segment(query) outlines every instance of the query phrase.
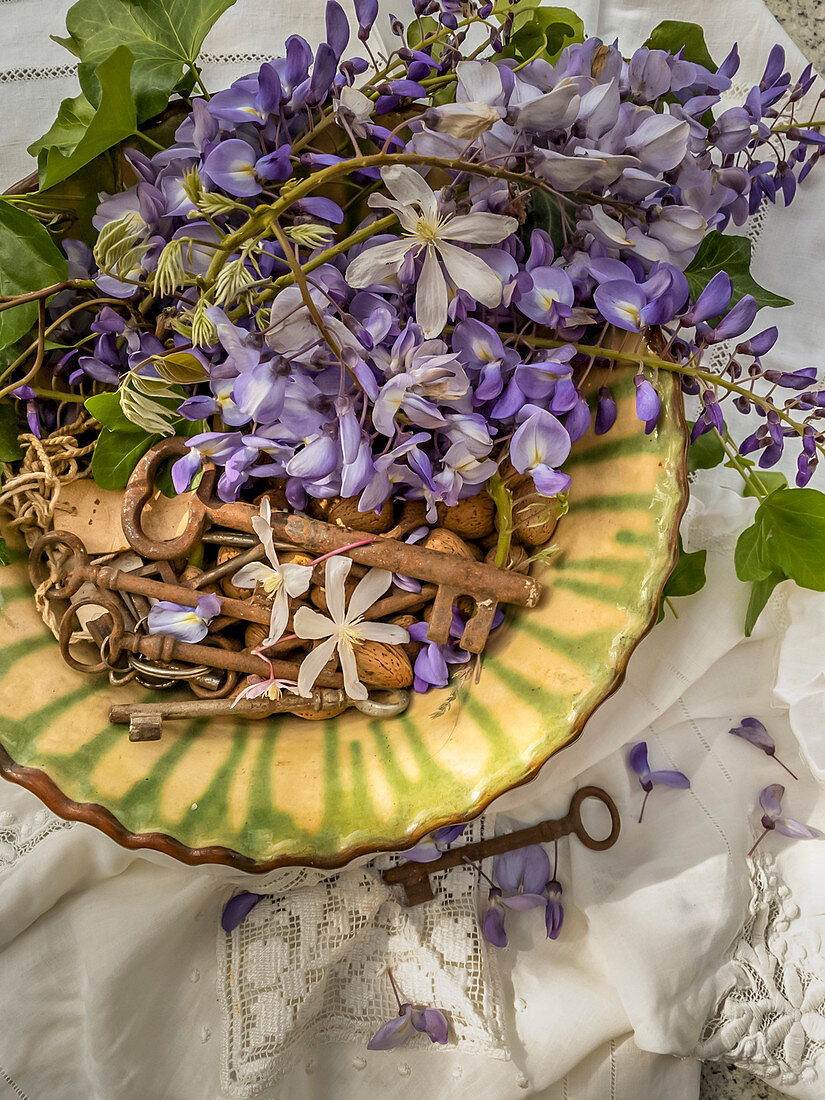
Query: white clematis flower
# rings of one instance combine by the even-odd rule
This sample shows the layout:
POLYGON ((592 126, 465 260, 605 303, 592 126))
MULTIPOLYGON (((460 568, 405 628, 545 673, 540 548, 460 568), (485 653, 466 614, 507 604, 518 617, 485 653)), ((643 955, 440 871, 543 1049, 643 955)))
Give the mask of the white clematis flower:
POLYGON ((438 196, 417 172, 405 165, 389 165, 381 169, 382 180, 395 198, 371 195, 368 201, 371 207, 387 207, 397 215, 405 234, 401 238, 364 249, 348 266, 344 277, 352 288, 362 288, 380 282, 398 272, 408 254, 425 251, 424 262, 416 293, 416 320, 427 338, 440 335, 447 323, 448 291, 442 264, 453 284, 487 307, 499 305, 502 293, 502 279, 477 252, 459 248, 453 241, 470 242, 475 245, 498 244, 518 229, 516 218, 484 212, 452 215, 441 210, 438 196))
POLYGON ((367 688, 359 681, 355 657, 355 645, 368 640, 400 645, 410 640, 408 630, 393 624, 363 621, 364 614, 386 591, 392 581, 391 572, 372 568, 358 583, 346 608, 345 583, 352 565, 351 559, 337 555, 326 560, 325 588, 329 617, 307 607, 300 607, 294 615, 294 629, 300 639, 325 639, 305 657, 299 669, 298 688, 300 696, 309 696, 316 679, 337 649, 343 675, 345 692, 350 698, 363 700, 368 697, 367 688))
POLYGON ((232 583, 241 588, 253 588, 260 582, 266 594, 273 599, 269 633, 262 646, 271 645, 282 636, 289 616, 288 596, 296 597, 303 594, 309 586, 312 574, 312 567, 289 563, 281 564, 275 551, 270 523, 271 511, 269 500, 265 497, 261 503, 260 514, 252 519, 253 530, 264 547, 269 564, 258 562, 248 563, 232 576, 232 583))

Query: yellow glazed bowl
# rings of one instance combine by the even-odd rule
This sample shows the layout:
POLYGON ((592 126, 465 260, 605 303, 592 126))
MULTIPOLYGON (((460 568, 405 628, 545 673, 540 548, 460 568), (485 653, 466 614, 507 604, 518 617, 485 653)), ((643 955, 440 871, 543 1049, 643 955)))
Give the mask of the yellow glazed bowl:
POLYGON ((545 589, 538 609, 510 613, 485 653, 480 684, 462 687, 447 706, 450 689, 416 696, 407 714, 382 723, 353 711, 321 723, 286 716, 259 722, 215 720, 167 724, 160 742, 130 743, 125 727, 108 724, 108 708, 116 700, 159 697, 137 688, 113 688, 105 677, 86 677, 67 668, 35 609, 22 550, 0 575, 0 770, 5 778, 29 788, 59 815, 93 824, 125 847, 159 849, 187 863, 224 863, 253 873, 292 863, 334 868, 361 854, 402 849, 438 826, 473 818, 498 795, 533 778, 549 757, 579 736, 589 715, 621 682, 631 652, 655 620, 662 588, 676 560, 678 527, 686 501, 686 433, 678 381, 668 374, 656 382, 663 405, 659 427, 648 437, 636 416, 632 368, 592 377, 593 391, 606 381, 618 406, 617 424, 606 437, 589 433, 576 444, 566 467, 573 479, 569 508, 552 539, 561 551, 551 564, 534 570, 545 589))

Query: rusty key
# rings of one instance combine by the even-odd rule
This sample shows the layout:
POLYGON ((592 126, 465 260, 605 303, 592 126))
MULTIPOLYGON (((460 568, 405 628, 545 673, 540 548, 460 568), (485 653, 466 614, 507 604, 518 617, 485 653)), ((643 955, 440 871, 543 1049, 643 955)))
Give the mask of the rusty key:
POLYGON ((390 885, 401 885, 404 891, 406 905, 413 906, 432 900, 434 896, 430 876, 440 871, 532 845, 554 841, 574 833, 589 850, 602 851, 614 846, 620 832, 620 819, 618 810, 613 800, 603 789, 593 786, 584 786, 573 795, 568 812, 563 818, 543 821, 533 826, 484 840, 452 848, 437 859, 428 863, 405 862, 383 872, 383 879, 390 885), (581 817, 582 802, 590 798, 598 800, 607 808, 611 819, 610 833, 602 839, 595 839, 587 832, 581 817))
MULTIPOLYGON (((437 586, 427 638, 442 644, 449 640, 454 604, 462 594, 474 599, 477 609, 466 625, 459 644, 468 652, 479 653, 485 646, 499 602, 534 607, 541 595, 541 585, 533 578, 486 564, 379 536, 366 545, 351 547, 365 533, 335 525, 297 513, 275 513, 270 518, 273 535, 297 547, 321 555, 343 550, 355 562, 409 576, 437 586)), ((185 532, 176 538, 161 544, 145 536, 141 524, 143 509, 154 493, 154 476, 161 462, 171 455, 185 453, 187 448, 184 440, 167 439, 152 447, 135 467, 124 496, 122 523, 125 536, 133 549, 144 556, 169 559, 188 555, 210 521, 233 530, 251 532, 256 508, 243 502, 225 503, 214 497, 216 469, 208 463, 200 484, 192 499, 185 532)))

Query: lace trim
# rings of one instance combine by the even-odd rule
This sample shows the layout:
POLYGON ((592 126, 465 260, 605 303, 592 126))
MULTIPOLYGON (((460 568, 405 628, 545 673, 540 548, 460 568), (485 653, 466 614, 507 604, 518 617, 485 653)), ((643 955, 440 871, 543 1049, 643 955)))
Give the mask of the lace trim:
MULTIPOLYGON (((0 84, 31 81, 60 79, 72 76, 76 73, 76 64, 65 64, 41 68, 29 67, 19 67, 7 70, 0 70, 0 84)), ((245 65, 259 65, 272 58, 271 52, 262 53, 245 52, 229 54, 206 53, 199 56, 200 65, 230 66, 245 65)), ((0 3, 11 3, 15 0, 0 0, 0 3)))
POLYGON ((33 850, 40 842, 53 833, 65 829, 71 828, 75 823, 57 817, 44 808, 38 810, 27 819, 20 819, 9 811, 0 811, 0 873, 10 868, 21 858, 33 850))
MULTIPOLYGON (((443 1009, 451 1024, 449 1049, 507 1059, 503 1007, 505 1001, 497 966, 478 929, 475 870, 458 868, 433 878, 437 898, 425 906, 404 908, 377 872, 397 861, 397 857, 383 857, 368 866, 331 876, 307 869, 294 869, 278 880, 278 894, 267 894, 230 936, 218 933, 218 986, 223 1025, 222 1085, 231 1097, 250 1097, 278 1082, 303 1060, 308 1074, 315 1068, 313 1057, 322 1043, 355 1043, 363 1047, 377 1028, 398 1010, 385 970, 390 966, 404 998, 443 1009)), ((410 1041, 409 1048, 431 1048, 430 1040, 421 1034, 410 1041)), ((358 1051, 352 1058, 353 1068, 362 1069, 368 1062, 358 1051)), ((400 1049, 402 1077, 411 1072, 400 1049)), ((483 826, 476 822, 472 838, 480 838, 483 826)))
POLYGON ((753 890, 747 922, 733 950, 734 983, 706 1025, 696 1056, 704 1060, 732 1062, 781 1089, 803 1082, 807 1084, 818 1080, 818 1064, 825 1050, 825 965, 820 934, 795 922, 800 913, 771 856, 764 853, 752 862, 751 875, 753 890))

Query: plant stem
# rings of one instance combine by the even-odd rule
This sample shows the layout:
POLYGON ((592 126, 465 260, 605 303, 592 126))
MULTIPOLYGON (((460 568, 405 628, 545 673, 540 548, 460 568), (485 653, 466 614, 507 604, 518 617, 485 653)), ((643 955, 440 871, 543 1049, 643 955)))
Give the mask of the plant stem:
POLYGON ((793 779, 798 780, 798 776, 777 756, 773 753, 773 758, 793 779))
POLYGON ((141 139, 157 151, 164 151, 166 147, 149 136, 145 133, 139 130, 136 130, 133 135, 141 139))
POLYGON ((95 286, 92 280, 66 280, 60 283, 51 285, 42 289, 15 296, 6 296, 0 297, 0 312, 7 310, 26 303, 46 298, 67 289, 87 289, 95 286))
MULTIPOLYGON (((397 220, 397 215, 392 213, 351 234, 337 243, 301 265, 301 269, 304 274, 308 274, 351 247, 366 240, 392 226, 397 220)), ((256 302, 262 302, 274 297, 278 290, 292 284, 295 280, 295 273, 291 271, 272 282, 272 290, 263 291, 260 295, 256 296, 256 302)))
POLYGON ((750 486, 761 502, 769 495, 769 491, 753 469, 749 467, 744 463, 735 447, 731 444, 729 435, 726 431, 720 438, 724 449, 730 460, 730 465, 739 472, 746 484, 750 486))
MULTIPOLYGON (((555 348, 563 346, 571 346, 585 355, 592 355, 609 360, 649 366, 653 368, 696 378, 710 385, 719 385, 728 391, 744 396, 767 411, 774 411, 779 418, 794 428, 799 435, 803 434, 804 426, 768 401, 745 387, 729 381, 712 372, 670 361, 646 354, 621 352, 596 345, 583 344, 551 338, 544 338, 513 333, 499 332, 501 340, 517 339, 531 346, 539 348, 555 348)), ((825 446, 817 444, 818 449, 825 455, 825 446)))
POLYGON ((32 387, 36 396, 45 399, 49 399, 64 402, 71 402, 80 403, 85 402, 88 395, 78 394, 37 387, 32 387))
POLYGON ((513 499, 512 494, 498 471, 488 481, 486 488, 496 507, 499 530, 495 562, 496 568, 503 568, 508 558, 513 532, 512 516, 513 512, 513 499))
POLYGON ((765 829, 756 841, 748 852, 745 858, 750 858, 753 854, 756 848, 767 835, 770 830, 765 829))
POLYGON ((401 1013, 402 1007, 402 1003, 398 988, 395 981, 391 968, 388 966, 386 970, 388 976, 398 1005, 399 1013, 401 1013))
POLYGON ((652 787, 650 790, 646 791, 644 797, 641 808, 640 813, 638 820, 638 823, 641 825, 647 801, 652 790, 652 787))

